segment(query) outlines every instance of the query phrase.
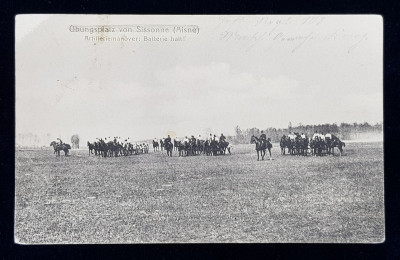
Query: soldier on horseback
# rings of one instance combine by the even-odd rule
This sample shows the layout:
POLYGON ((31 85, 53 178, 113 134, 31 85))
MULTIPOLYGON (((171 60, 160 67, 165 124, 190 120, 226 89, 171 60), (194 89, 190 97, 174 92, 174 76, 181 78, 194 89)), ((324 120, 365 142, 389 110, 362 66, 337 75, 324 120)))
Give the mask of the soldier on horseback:
POLYGON ((266 135, 265 135, 263 130, 262 129, 261 134, 259 139, 265 141, 266 141, 267 137, 266 139, 266 135))
POLYGON ((220 143, 225 143, 226 142, 226 138, 223 134, 222 132, 221 135, 219 139, 220 143))

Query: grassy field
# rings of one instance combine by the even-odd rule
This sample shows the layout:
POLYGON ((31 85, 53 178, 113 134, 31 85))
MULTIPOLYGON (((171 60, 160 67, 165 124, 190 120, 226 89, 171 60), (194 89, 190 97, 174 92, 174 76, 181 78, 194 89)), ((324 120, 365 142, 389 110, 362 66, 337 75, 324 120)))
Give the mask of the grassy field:
POLYGON ((307 157, 281 156, 277 144, 273 149, 273 160, 257 161, 253 144, 236 146, 232 155, 213 157, 201 156, 180 158, 176 156, 171 158, 160 152, 125 157, 111 158, 88 157, 87 151, 72 150, 70 157, 54 157, 52 150, 16 151, 15 242, 32 244, 53 243, 122 243, 209 242, 379 242, 384 240, 383 142, 369 143, 349 143, 345 148, 344 156, 307 157))

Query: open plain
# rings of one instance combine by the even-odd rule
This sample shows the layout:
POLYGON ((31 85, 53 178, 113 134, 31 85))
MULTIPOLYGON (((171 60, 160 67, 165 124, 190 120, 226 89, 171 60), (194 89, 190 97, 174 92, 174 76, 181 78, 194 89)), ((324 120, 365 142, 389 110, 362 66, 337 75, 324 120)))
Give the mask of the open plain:
POLYGON ((274 143, 273 160, 258 161, 253 145, 236 145, 231 155, 211 157, 206 156, 178 157, 175 151, 173 157, 167 157, 165 152, 153 152, 125 157, 109 158, 89 157, 86 150, 71 150, 70 157, 55 157, 52 150, 16 150, 15 193, 15 242, 27 244, 100 243, 170 243, 293 242, 320 242, 357 243, 380 242, 384 240, 384 191, 383 142, 346 143, 343 156, 304 157, 300 156, 280 155, 279 145, 274 143))

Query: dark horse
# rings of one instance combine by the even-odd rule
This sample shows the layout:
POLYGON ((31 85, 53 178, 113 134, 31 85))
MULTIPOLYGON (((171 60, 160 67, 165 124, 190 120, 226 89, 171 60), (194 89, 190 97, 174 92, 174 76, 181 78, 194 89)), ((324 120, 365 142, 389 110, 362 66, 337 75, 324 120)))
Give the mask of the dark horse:
POLYGON ((95 144, 93 144, 88 141, 87 144, 87 145, 89 149, 89 157, 91 153, 92 154, 93 154, 93 150, 95 150, 95 144))
POLYGON ((172 142, 168 141, 170 142, 165 142, 164 146, 166 151, 167 151, 167 156, 171 156, 172 158, 172 152, 174 145, 173 146, 172 142))
POLYGON ((153 149, 154 151, 158 151, 159 147, 159 143, 153 140, 153 149))
POLYGON ((160 140, 160 143, 161 151, 165 150, 164 149, 164 147, 165 145, 163 140, 160 140))
POLYGON ((330 148, 332 148, 333 155, 334 153, 334 148, 336 147, 338 148, 340 152, 340 156, 342 155, 343 151, 343 147, 345 147, 345 143, 343 142, 337 137, 333 135, 332 136, 332 141, 330 145, 330 148))
POLYGON ((259 157, 257 159, 258 161, 261 153, 262 160, 264 160, 264 158, 266 151, 267 145, 265 141, 263 140, 261 140, 253 135, 251 138, 250 143, 253 144, 255 143, 256 145, 257 156, 259 157))
POLYGON ((50 146, 53 146, 54 150, 54 154, 55 152, 56 156, 60 156, 60 151, 64 151, 66 157, 67 155, 68 157, 69 149, 71 149, 71 146, 68 144, 58 144, 54 141, 52 142, 51 142, 50 146))
POLYGON ((280 142, 281 152, 282 155, 285 155, 285 150, 286 148, 290 149, 289 147, 290 143, 289 145, 290 142, 288 138, 286 137, 288 136, 283 135, 281 138, 280 142))

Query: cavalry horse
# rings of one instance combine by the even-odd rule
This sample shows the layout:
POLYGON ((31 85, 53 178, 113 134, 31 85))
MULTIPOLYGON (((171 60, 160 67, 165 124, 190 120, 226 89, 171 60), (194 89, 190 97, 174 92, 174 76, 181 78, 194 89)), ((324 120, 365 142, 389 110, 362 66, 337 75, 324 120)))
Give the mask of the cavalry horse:
POLYGON ((172 152, 174 145, 173 146, 172 142, 165 142, 164 147, 165 145, 165 149, 167 152, 167 156, 173 157, 172 156, 172 152))
POLYGON ((92 153, 93 155, 93 150, 94 150, 96 155, 97 155, 97 151, 96 150, 94 142, 93 144, 88 141, 87 144, 89 151, 89 157, 92 153))
POLYGON ((343 142, 337 137, 333 135, 332 134, 332 139, 331 144, 329 148, 330 150, 331 148, 334 156, 334 148, 337 147, 339 149, 340 155, 341 156, 343 152, 343 147, 345 147, 345 143, 343 142))
POLYGON ((164 147, 165 145, 163 140, 160 140, 160 143, 161 151, 165 150, 164 149, 164 147))
POLYGON ((264 157, 266 152, 267 146, 266 142, 263 141, 265 140, 261 140, 253 135, 251 138, 250 143, 253 144, 255 143, 256 144, 257 158, 258 161, 261 153, 262 160, 264 160, 264 157))
POLYGON ((290 153, 290 149, 289 144, 290 142, 288 138, 286 137, 288 136, 283 135, 281 138, 280 142, 281 154, 281 155, 285 155, 286 149, 287 148, 289 149, 289 153, 290 153))
POLYGON ((56 156, 60 156, 60 151, 64 151, 66 157, 67 155, 68 157, 69 149, 71 149, 71 146, 68 144, 58 144, 54 141, 52 142, 51 142, 50 146, 53 146, 54 150, 54 154, 55 152, 56 156))
POLYGON ((159 150, 159 143, 158 142, 153 140, 153 148, 154 152, 159 150))

